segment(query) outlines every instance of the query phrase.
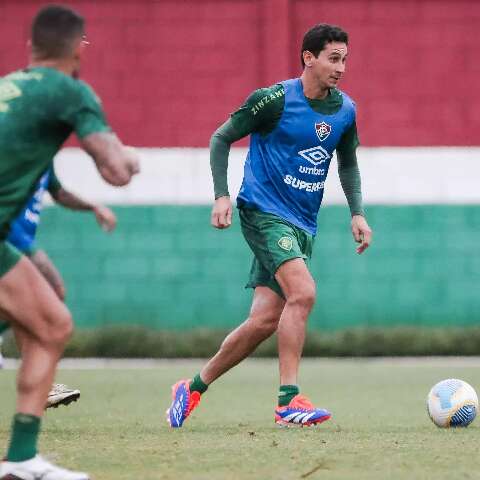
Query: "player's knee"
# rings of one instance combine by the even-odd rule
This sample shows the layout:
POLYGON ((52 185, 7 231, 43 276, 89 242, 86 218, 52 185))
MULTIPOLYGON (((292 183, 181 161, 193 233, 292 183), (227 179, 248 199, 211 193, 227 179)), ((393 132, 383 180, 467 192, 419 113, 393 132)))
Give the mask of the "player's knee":
POLYGON ((274 333, 278 326, 279 320, 279 316, 272 313, 273 314, 265 314, 260 316, 258 315, 253 315, 248 319, 254 327, 258 332, 261 332, 266 335, 270 335, 274 333))
POLYGON ((61 346, 65 345, 71 336, 73 332, 73 322, 72 317, 69 311, 65 308, 60 312, 57 313, 51 325, 49 340, 52 343, 61 346))
POLYGON ((313 307, 315 303, 316 297, 316 292, 315 285, 312 281, 311 283, 307 283, 301 286, 289 295, 287 297, 287 304, 293 305, 304 309, 310 311, 313 307))
POLYGON ((68 310, 67 310, 62 313, 61 318, 59 324, 59 328, 60 332, 59 334, 63 342, 67 342, 70 338, 73 332, 73 321, 72 316, 68 310))

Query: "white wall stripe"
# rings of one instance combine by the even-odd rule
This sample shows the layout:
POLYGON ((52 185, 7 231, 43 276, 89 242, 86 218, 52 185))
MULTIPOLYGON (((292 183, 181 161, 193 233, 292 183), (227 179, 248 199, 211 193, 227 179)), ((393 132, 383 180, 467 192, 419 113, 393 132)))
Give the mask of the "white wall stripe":
MULTIPOLYGON (((478 186, 480 175, 480 147, 414 147, 410 148, 387 147, 383 148, 360 148, 358 152, 365 203, 385 205, 432 204, 480 204, 480 190, 478 186)), ((91 161, 80 149, 68 148, 60 152, 55 161, 58 175, 66 187, 95 201, 124 205, 141 204, 211 204, 213 195, 208 149, 198 148, 141 148, 142 171, 129 186, 118 189, 109 186, 99 178, 91 161)), ((229 182, 232 198, 238 193, 243 174, 243 165, 247 149, 242 148, 232 148, 229 165, 229 182)), ((334 159, 327 182, 324 200, 324 204, 345 204, 344 196, 340 186, 334 159)))

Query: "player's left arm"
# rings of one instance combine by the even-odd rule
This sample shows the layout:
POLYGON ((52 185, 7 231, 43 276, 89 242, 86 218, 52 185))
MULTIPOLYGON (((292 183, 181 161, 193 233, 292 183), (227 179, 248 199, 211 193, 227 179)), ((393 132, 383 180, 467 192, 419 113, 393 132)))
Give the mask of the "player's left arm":
POLYGON ((359 171, 356 153, 356 149, 359 144, 355 121, 350 128, 344 133, 337 148, 338 171, 341 184, 349 206, 352 218, 351 223, 352 234, 356 242, 360 244, 355 251, 360 254, 364 252, 369 246, 372 240, 372 231, 365 217, 362 198, 360 170, 359 171))
POLYGON ((48 190, 55 202, 64 207, 72 210, 81 211, 89 211, 93 212, 100 227, 106 231, 111 232, 116 226, 117 220, 115 215, 112 210, 105 206, 93 203, 83 199, 74 193, 69 191, 63 187, 56 176, 54 171, 52 169, 48 190))

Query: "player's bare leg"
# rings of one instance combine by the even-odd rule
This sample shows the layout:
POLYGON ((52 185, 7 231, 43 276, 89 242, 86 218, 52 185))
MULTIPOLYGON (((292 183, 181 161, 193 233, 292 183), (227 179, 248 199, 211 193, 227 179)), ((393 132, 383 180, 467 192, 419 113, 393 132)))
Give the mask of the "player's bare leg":
POLYGON ((57 364, 72 330, 72 320, 68 310, 29 259, 22 257, 7 273, 0 278, 0 314, 11 323, 16 337, 21 338, 20 348, 22 361, 17 377, 17 413, 14 418, 7 457, 0 464, 0 477, 5 480, 25 478, 51 478, 57 480, 88 480, 89 476, 81 472, 67 471, 48 462, 37 453, 37 440, 40 429, 40 423, 48 393, 53 380, 57 364))
MULTIPOLYGON (((195 378, 193 382, 199 382, 205 391, 207 386, 251 354, 257 346, 272 335, 276 331, 285 301, 268 287, 258 286, 255 290, 250 314, 246 321, 229 334, 225 339, 216 355, 209 361, 195 378)), ((199 403, 201 392, 194 390, 190 391, 190 380, 181 380, 174 385, 172 391, 172 403, 167 412, 167 419, 170 425, 175 428, 181 427, 191 412, 199 403)))
POLYGON ((277 424, 284 426, 296 425, 307 426, 318 424, 328 420, 332 415, 326 410, 314 407, 307 397, 300 395, 298 385, 298 371, 305 338, 307 320, 315 301, 315 283, 303 259, 297 258, 283 263, 277 270, 275 277, 286 297, 286 303, 280 318, 277 332, 278 338, 280 381, 279 403, 275 411, 275 420, 277 424))
POLYGON ((239 326, 226 337, 217 353, 204 367, 200 373, 202 380, 207 384, 211 383, 251 354, 257 347, 261 343, 268 338, 276 331, 285 303, 285 301, 268 287, 259 286, 255 288, 250 314, 246 321, 239 326))
MULTIPOLYGON (((32 262, 54 290, 57 296, 61 301, 65 301, 65 288, 63 280, 59 272, 46 253, 42 250, 37 250, 34 254, 29 257, 32 262)), ((56 408, 61 405, 68 405, 73 402, 75 402, 80 398, 81 392, 77 389, 69 387, 63 384, 53 384, 47 398, 45 408, 56 408)), ((29 336, 26 333, 17 331, 16 338, 18 346, 22 345, 24 336, 29 336)))
POLYGON ((17 412, 33 415, 40 417, 43 413, 47 396, 53 382, 56 366, 72 330, 72 323, 71 316, 67 308, 58 298, 54 291, 30 261, 23 256, 12 269, 0 279, 0 306, 2 317, 10 319, 15 336, 20 335, 22 361, 17 377, 17 412))
MULTIPOLYGON (((45 406, 46 409, 51 408, 57 408, 62 405, 68 406, 73 402, 75 402, 80 398, 81 394, 80 390, 71 388, 64 384, 60 384, 54 383, 49 392, 45 406)), ((29 334, 24 329, 18 328, 16 330, 15 338, 21 352, 23 343, 28 340, 29 334)))
POLYGON ((278 327, 278 338, 280 381, 282 385, 297 384, 299 364, 304 344, 307 320, 315 301, 315 283, 303 259, 297 258, 286 262, 279 267, 275 276, 285 295, 286 301, 278 327))
POLYGON ((65 294, 66 296, 65 285, 63 279, 61 275, 53 263, 48 256, 45 251, 41 250, 36 250, 30 257, 30 259, 42 274, 44 277, 52 287, 60 300, 65 301, 65 294))

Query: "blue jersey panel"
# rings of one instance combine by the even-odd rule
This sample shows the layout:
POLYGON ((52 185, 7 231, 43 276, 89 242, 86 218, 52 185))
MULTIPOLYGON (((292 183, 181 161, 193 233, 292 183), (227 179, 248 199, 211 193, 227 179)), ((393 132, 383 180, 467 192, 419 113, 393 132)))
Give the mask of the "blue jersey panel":
POLYGON ((48 169, 41 177, 38 181, 34 192, 27 202, 27 203, 20 213, 10 225, 10 232, 7 240, 21 251, 26 252, 30 251, 34 244, 37 228, 40 221, 40 215, 42 208, 42 202, 45 191, 48 189, 52 169, 48 169))
POLYGON ((314 112, 304 95, 302 81, 298 78, 282 82, 285 92, 285 104, 281 119, 276 128, 269 134, 265 136, 255 133, 251 135, 250 146, 244 169, 244 178, 237 200, 237 206, 242 207, 246 206, 277 215, 315 236, 317 228, 317 216, 322 201, 325 183, 332 155, 345 131, 349 129, 355 120, 355 107, 350 98, 342 92, 343 101, 342 106, 335 114, 328 115, 314 112))

